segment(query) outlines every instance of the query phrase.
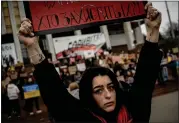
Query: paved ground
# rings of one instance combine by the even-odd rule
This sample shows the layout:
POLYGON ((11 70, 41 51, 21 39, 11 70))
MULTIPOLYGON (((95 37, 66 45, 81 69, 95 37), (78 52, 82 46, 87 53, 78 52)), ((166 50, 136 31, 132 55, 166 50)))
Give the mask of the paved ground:
POLYGON ((178 111, 179 110, 178 103, 178 91, 171 93, 165 95, 154 97, 152 101, 152 110, 150 122, 153 123, 179 123, 179 118, 178 120, 179 116, 178 111))

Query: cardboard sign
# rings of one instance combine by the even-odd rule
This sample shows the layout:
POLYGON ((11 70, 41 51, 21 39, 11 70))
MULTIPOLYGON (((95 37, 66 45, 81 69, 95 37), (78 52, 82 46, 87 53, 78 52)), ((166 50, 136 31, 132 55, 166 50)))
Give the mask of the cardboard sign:
POLYGON ((86 70, 86 66, 85 63, 79 63, 81 64, 77 64, 77 70, 81 72, 82 72, 86 70))
POLYGON ((95 57, 95 52, 92 50, 87 50, 89 51, 84 51, 84 55, 85 59, 87 59, 95 57))
POLYGON ((70 66, 69 65, 68 70, 71 76, 72 75, 76 74, 77 69, 76 66, 70 66))
POLYGON ((173 53, 178 53, 179 51, 178 47, 174 48, 172 48, 173 53))
POLYGON ((32 84, 34 85, 29 85, 23 86, 24 94, 24 98, 27 99, 37 97, 41 96, 40 95, 39 86, 36 84, 32 84))
POLYGON ((30 1, 29 4, 32 20, 34 31, 39 33, 45 31, 47 32, 45 33, 51 33, 53 32, 49 30, 59 31, 58 32, 63 30, 56 30, 60 28, 62 28, 66 31, 70 27, 75 27, 73 26, 80 28, 82 26, 87 26, 94 24, 98 22, 98 25, 103 25, 107 23, 112 23, 116 22, 120 20, 121 22, 140 19, 145 17, 145 11, 144 9, 146 2, 140 1, 30 1))

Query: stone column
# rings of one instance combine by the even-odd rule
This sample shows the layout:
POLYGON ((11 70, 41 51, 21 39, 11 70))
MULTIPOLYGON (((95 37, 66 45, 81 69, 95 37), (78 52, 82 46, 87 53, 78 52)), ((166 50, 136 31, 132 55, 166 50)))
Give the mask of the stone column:
POLYGON ((123 25, 124 31, 126 36, 127 42, 128 51, 129 50, 131 50, 135 48, 134 41, 135 40, 132 28, 131 27, 131 23, 129 22, 124 22, 123 25))
POLYGON ((107 25, 103 25, 101 26, 100 27, 100 31, 104 34, 106 42, 107 49, 111 50, 112 49, 110 40, 108 30, 107 25))
POLYGON ((52 34, 47 34, 46 37, 46 39, 48 47, 49 52, 52 54, 52 61, 56 61, 57 59, 56 60, 56 55, 53 41, 52 34))
POLYGON ((17 25, 16 20, 14 15, 15 15, 14 11, 13 2, 12 1, 8 1, 8 6, 10 17, 10 19, 12 27, 14 42, 16 51, 17 59, 18 61, 23 62, 23 60, 21 48, 20 41, 19 41, 17 33, 18 33, 17 25))

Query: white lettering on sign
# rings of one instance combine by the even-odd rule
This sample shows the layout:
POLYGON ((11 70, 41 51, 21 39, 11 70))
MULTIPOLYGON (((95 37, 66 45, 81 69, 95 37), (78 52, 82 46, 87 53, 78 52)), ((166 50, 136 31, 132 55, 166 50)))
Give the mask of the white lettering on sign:
POLYGON ((68 54, 66 56, 71 56, 69 55, 75 53, 73 54, 81 55, 83 56, 85 51, 87 52, 91 52, 95 53, 106 43, 105 38, 103 33, 97 33, 93 34, 83 35, 71 36, 67 37, 53 38, 53 39, 55 50, 57 57, 57 59, 65 57, 65 55, 63 57, 63 53, 64 53, 68 54))

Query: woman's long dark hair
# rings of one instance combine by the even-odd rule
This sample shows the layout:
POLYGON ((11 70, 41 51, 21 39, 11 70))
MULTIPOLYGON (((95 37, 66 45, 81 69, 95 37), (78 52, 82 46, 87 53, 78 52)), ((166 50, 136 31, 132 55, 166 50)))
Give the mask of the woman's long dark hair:
POLYGON ((99 115, 106 116, 106 114, 110 114, 111 113, 107 113, 103 110, 98 107, 92 95, 92 82, 94 78, 95 77, 100 75, 102 76, 107 75, 111 80, 115 87, 116 95, 116 110, 118 114, 119 109, 121 106, 123 98, 122 96, 123 94, 122 90, 119 88, 119 84, 116 78, 116 76, 110 69, 102 67, 93 67, 88 69, 84 72, 84 73, 82 77, 79 85, 80 89, 79 93, 81 105, 86 109, 98 114, 99 115))

